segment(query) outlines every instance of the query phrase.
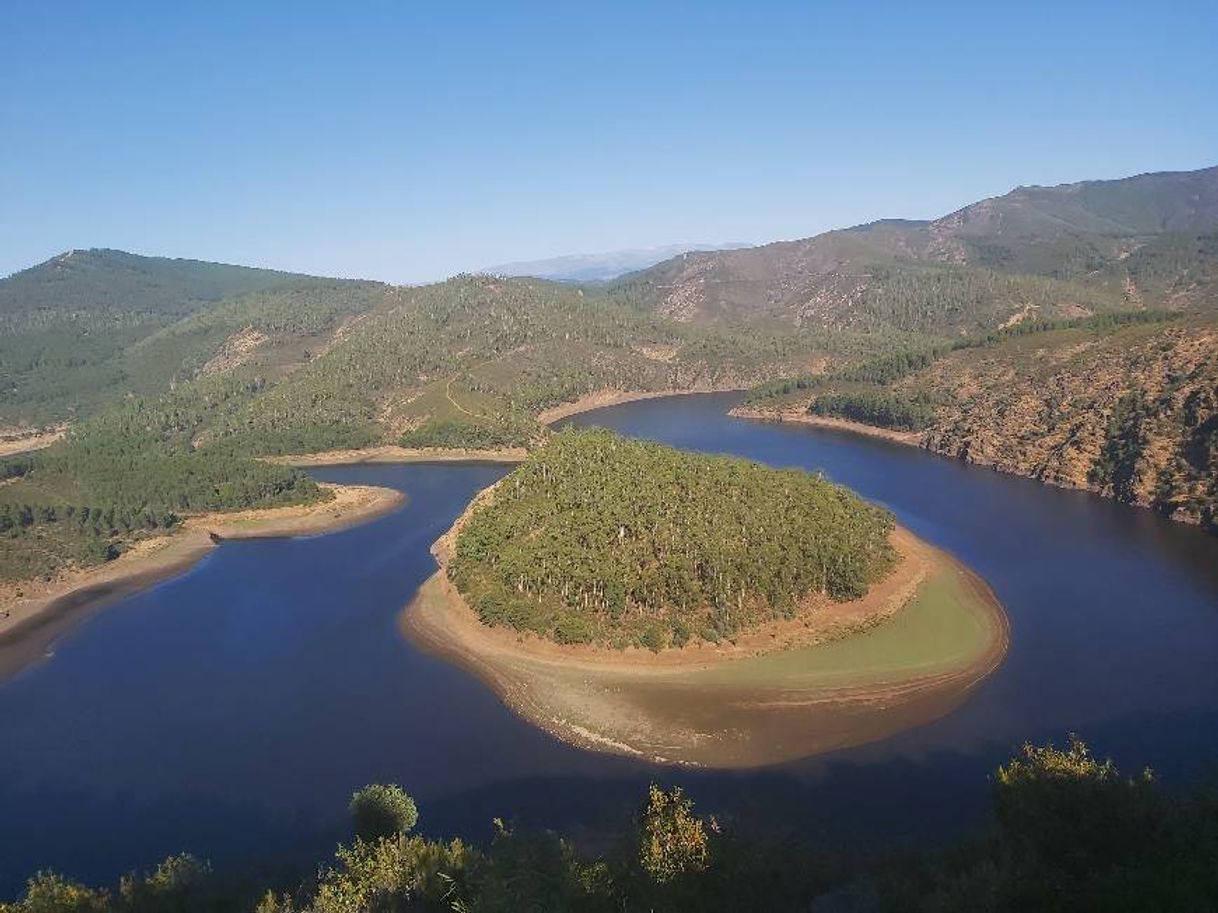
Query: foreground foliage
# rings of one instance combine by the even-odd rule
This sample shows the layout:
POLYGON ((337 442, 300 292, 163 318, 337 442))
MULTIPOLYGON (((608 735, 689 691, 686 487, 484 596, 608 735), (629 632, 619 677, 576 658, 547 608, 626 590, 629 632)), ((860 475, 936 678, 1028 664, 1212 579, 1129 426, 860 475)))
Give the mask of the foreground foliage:
POLYGON ((791 616, 805 596, 822 592, 837 600, 857 599, 890 566, 892 517, 839 486, 798 470, 774 470, 745 460, 686 453, 652 443, 624 439, 606 431, 563 430, 500 484, 490 505, 475 508, 460 533, 448 572, 485 623, 532 631, 565 643, 601 642, 620 646, 635 644, 655 649, 686 644, 694 636, 714 642, 764 620, 791 616))
POLYGON ((553 833, 521 833, 498 821, 489 846, 432 840, 399 832, 339 847, 334 862, 292 888, 224 880, 192 856, 171 857, 150 874, 126 876, 115 891, 91 889, 48 871, 32 877, 21 900, 0 906, 0 913, 185 913, 238 910, 262 913, 320 913, 434 911, 489 913, 516 911, 625 911, 854 910, 939 913, 1024 913, 1028 911, 1203 911, 1218 907, 1218 795, 1208 788, 1174 795, 1147 773, 1127 778, 1109 761, 1099 761, 1073 736, 1066 747, 1027 745, 993 776, 994 817, 987 832, 953 845, 911 852, 892 850, 844 853, 829 846, 745 835, 698 815, 680 789, 651 787, 629 833, 603 855, 587 856, 553 833))

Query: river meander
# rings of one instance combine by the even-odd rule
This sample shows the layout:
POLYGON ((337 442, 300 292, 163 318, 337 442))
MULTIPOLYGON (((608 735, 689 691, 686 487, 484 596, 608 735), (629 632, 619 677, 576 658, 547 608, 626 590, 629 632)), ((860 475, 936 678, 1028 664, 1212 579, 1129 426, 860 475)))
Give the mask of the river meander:
POLYGON ((1218 539, 1131 508, 979 469, 899 445, 834 431, 756 423, 726 417, 729 395, 638 402, 573 418, 687 448, 738 454, 776 465, 815 468, 890 508, 904 527, 961 560, 990 584, 1009 615, 1012 641, 1004 664, 945 717, 865 745, 759 770, 724 772, 673 769, 567 746, 519 718, 469 673, 419 651, 399 635, 396 616, 435 567, 428 549, 477 492, 508 470, 476 464, 347 466, 315 470, 320 479, 391 486, 409 494, 404 508, 359 527, 318 537, 224 543, 189 571, 94 615, 56 643, 53 656, 0 685, 0 896, 10 896, 36 868, 52 867, 89 880, 109 879, 183 849, 208 857, 219 867, 277 864, 312 868, 346 834, 346 801, 353 789, 373 780, 400 782, 418 798, 425 833, 488 838, 494 815, 583 836, 623 825, 650 779, 683 781, 700 805, 739 822, 811 831, 836 841, 917 839, 979 822, 987 799, 987 772, 1024 739, 1062 738, 1073 729, 1129 770, 1151 765, 1170 781, 1199 775, 1218 766, 1218 539))

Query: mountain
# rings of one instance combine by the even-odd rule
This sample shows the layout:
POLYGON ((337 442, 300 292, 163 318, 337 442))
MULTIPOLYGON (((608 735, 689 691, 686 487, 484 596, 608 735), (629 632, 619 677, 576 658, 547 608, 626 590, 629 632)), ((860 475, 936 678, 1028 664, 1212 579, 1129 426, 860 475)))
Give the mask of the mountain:
POLYGON ((1140 307, 1185 307, 1208 300, 1216 275, 1213 235, 1218 229, 1218 167, 1198 171, 1144 175, 1115 181, 1095 181, 1044 188, 1023 188, 972 205, 932 222, 888 220, 799 240, 734 251, 687 253, 617 281, 610 291, 619 298, 680 321, 707 322, 753 320, 761 317, 831 329, 873 330, 883 327, 945 335, 986 330, 1029 317, 1048 319, 1140 307))
POLYGON ((932 223, 935 229, 965 235, 1030 235, 1066 232, 1129 236, 1164 232, 1193 233, 1208 231, 1218 224, 1218 166, 1197 171, 1150 173, 1116 180, 1080 182, 1049 187, 1020 187, 1003 196, 975 203, 932 223))
POLYGON ((193 375, 213 358, 223 359, 222 346, 231 335, 248 328, 249 334, 239 347, 262 340, 267 330, 304 339, 297 348, 324 346, 326 333, 344 316, 369 310, 385 286, 191 260, 145 257, 114 250, 70 251, 0 281, 0 425, 32 425, 79 419, 128 392, 156 392, 193 375))
POLYGON ((233 312, 237 301, 250 310, 271 310, 270 302, 314 290, 331 305, 341 289, 353 289, 361 284, 226 264, 141 256, 117 250, 70 251, 0 281, 0 425, 38 425, 81 418, 125 393, 158 391, 189 374, 209 358, 226 335, 216 328, 225 314, 238 324, 244 317, 233 312), (179 330, 192 327, 195 333, 187 337, 179 330))
POLYGON ((0 316, 35 312, 64 314, 89 313, 159 314, 182 316, 227 297, 309 280, 306 276, 263 269, 191 260, 141 256, 110 249, 73 250, 0 280, 0 316))
POLYGON ((544 410, 606 389, 653 392, 747 386, 781 378, 785 408, 913 427, 930 448, 1061 484, 1075 485, 1211 525, 1217 512, 1218 234, 1212 225, 1216 170, 1198 172, 1016 191, 932 222, 888 220, 799 241, 729 251, 689 252, 603 287, 480 274, 413 288, 103 251, 72 252, 0 281, 0 426, 70 422, 67 439, 36 454, 0 460, 0 575, 53 573, 67 563, 102 560, 122 544, 187 512, 264 506, 320 496, 308 478, 259 457, 380 444, 489 448, 530 445, 545 434, 537 419, 544 410))
POLYGON ((803 371, 831 356, 842 343, 819 335, 755 328, 745 332, 681 326, 571 285, 529 279, 465 276, 430 286, 402 288, 373 283, 308 278, 207 302, 179 318, 137 324, 141 335, 133 341, 122 339, 125 312, 86 314, 96 335, 53 320, 44 350, 54 357, 19 364, 6 352, 6 383, 0 403, 7 417, 30 412, 73 418, 67 438, 40 452, 0 460, 0 579, 21 579, 106 560, 136 540, 176 523, 179 515, 293 503, 322 497, 315 484, 295 470, 259 460, 263 456, 382 444, 487 448, 529 445, 544 434, 537 415, 547 408, 607 389, 657 392, 754 384, 770 376, 803 371), (103 336, 108 346, 91 361, 81 341, 103 336))
POLYGON ((483 272, 493 275, 540 278, 558 281, 586 283, 605 282, 648 267, 684 252, 741 248, 743 244, 728 243, 724 244, 678 244, 656 247, 627 249, 601 253, 567 255, 548 259, 516 262, 486 268, 483 272))

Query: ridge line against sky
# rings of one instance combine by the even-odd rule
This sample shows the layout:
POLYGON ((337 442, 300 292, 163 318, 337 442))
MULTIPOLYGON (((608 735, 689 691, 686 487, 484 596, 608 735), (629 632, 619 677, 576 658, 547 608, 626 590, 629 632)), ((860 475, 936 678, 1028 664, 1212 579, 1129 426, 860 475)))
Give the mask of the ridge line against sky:
POLYGON ((618 4, 593 10, 546 4, 436 7, 370 1, 352 12, 323 4, 173 6, 134 1, 119 7, 82 3, 10 7, 0 34, 0 276, 71 249, 97 247, 331 275, 417 283, 495 264, 668 245, 683 239, 717 237, 760 243, 801 238, 882 218, 934 218, 1021 185, 1048 185, 1211 166, 1218 156, 1212 89, 1218 82, 1218 10, 1211 4, 1178 2, 1125 10, 1087 3, 982 10, 971 4, 874 4, 865 10, 797 3, 618 4))

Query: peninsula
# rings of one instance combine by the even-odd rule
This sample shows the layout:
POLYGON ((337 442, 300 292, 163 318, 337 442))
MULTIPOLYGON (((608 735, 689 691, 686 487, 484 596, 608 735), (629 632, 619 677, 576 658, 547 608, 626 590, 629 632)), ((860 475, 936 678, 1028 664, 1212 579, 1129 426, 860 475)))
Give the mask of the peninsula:
POLYGON ((1008 640, 1005 616, 985 584, 952 559, 895 525, 891 515, 821 477, 795 470, 773 470, 745 460, 688 453, 599 431, 564 430, 476 499, 433 549, 442 569, 426 583, 402 617, 405 631, 419 644, 472 670, 520 714, 572 744, 664 761, 726 767, 763 765, 866 741, 944 714, 1001 661, 1008 640))

